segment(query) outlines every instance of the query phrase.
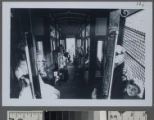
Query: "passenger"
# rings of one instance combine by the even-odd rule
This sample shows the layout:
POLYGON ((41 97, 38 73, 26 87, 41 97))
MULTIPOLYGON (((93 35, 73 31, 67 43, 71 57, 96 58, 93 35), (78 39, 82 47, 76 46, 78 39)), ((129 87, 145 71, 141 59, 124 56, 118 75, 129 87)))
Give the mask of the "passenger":
MULTIPOLYGON (((21 90, 20 89, 19 98, 22 99, 28 99, 26 98, 32 99, 32 95, 31 88, 30 84, 29 75, 27 64, 25 53, 24 51, 22 55, 23 56, 20 60, 18 65, 15 70, 15 75, 19 82, 21 90)), ((55 99, 60 98, 60 94, 59 90, 58 90, 51 85, 47 84, 45 81, 48 76, 47 77, 47 72, 45 71, 45 67, 43 62, 41 63, 40 61, 40 66, 43 66, 38 68, 39 70, 39 77, 40 87, 41 95, 42 99, 55 99)), ((25 47, 24 45, 23 47, 25 47)), ((23 49, 22 47, 21 49, 23 49)))
POLYGON ((64 55, 67 59, 68 63, 70 63, 70 56, 68 52, 64 52, 64 55))
POLYGON ((58 52, 58 76, 60 76, 55 78, 60 78, 58 79, 60 80, 56 79, 56 83, 59 83, 59 86, 61 81, 66 81, 68 78, 68 71, 67 67, 68 59, 66 55, 65 54, 63 49, 60 49, 60 52, 58 52))
POLYGON ((144 86, 143 88, 143 82, 142 84, 141 80, 135 79, 130 79, 132 80, 127 80, 126 82, 126 86, 124 90, 124 94, 123 98, 128 99, 139 99, 144 97, 139 94, 145 92, 143 90, 144 86))
POLYGON ((127 69, 130 69, 128 68, 124 68, 125 65, 124 64, 125 50, 122 46, 118 45, 117 45, 115 49, 116 54, 115 57, 115 64, 113 78, 112 89, 111 94, 111 98, 115 99, 119 99, 123 98, 126 99, 141 99, 143 98, 144 90, 144 85, 142 81, 137 79, 130 75, 128 75, 128 71, 132 71, 127 69))
POLYGON ((126 52, 125 48, 119 45, 116 45, 115 50, 115 59, 114 60, 115 68, 123 63, 124 63, 125 52, 126 52))
POLYGON ((90 50, 88 46, 87 48, 87 52, 85 56, 85 69, 88 70, 89 66, 89 59, 90 55, 89 57, 90 53, 90 50))
POLYGON ((76 50, 76 54, 75 58, 74 63, 77 67, 80 66, 81 62, 81 58, 83 57, 82 52, 82 48, 81 47, 77 47, 76 50))
POLYGON ((84 73, 84 66, 85 62, 84 53, 82 47, 77 47, 76 52, 76 56, 74 62, 74 64, 76 68, 75 71, 76 69, 75 73, 78 78, 79 79, 83 79, 84 73))

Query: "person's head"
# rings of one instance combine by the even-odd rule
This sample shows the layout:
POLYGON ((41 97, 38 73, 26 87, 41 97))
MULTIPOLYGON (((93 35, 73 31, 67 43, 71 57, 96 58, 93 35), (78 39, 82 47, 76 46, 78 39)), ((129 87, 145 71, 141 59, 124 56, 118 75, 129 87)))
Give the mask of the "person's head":
POLYGON ((126 52, 124 47, 120 46, 121 45, 116 45, 115 50, 115 58, 114 63, 115 61, 115 66, 118 66, 124 62, 125 52, 126 52))
POLYGON ((126 89, 125 90, 128 96, 133 97, 137 96, 141 91, 139 86, 136 84, 135 84, 134 80, 128 80, 127 84, 126 85, 126 89))
POLYGON ((20 90, 22 90, 22 89, 27 87, 30 86, 29 76, 28 75, 24 75, 22 76, 18 79, 20 90))
POLYGON ((64 52, 64 56, 67 57, 68 57, 68 52, 64 52))

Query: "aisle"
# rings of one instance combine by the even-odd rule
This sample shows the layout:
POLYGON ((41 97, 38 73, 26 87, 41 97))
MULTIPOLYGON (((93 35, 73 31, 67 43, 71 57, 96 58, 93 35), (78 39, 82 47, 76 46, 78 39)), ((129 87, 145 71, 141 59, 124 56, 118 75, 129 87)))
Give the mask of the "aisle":
POLYGON ((83 75, 81 76, 78 74, 77 73, 75 67, 71 64, 69 65, 68 66, 68 70, 69 78, 66 82, 62 82, 60 86, 57 85, 56 88, 60 90, 62 100, 63 99, 86 99, 90 98, 91 94, 90 90, 90 86, 89 88, 87 84, 86 86, 85 80, 83 79, 83 75))

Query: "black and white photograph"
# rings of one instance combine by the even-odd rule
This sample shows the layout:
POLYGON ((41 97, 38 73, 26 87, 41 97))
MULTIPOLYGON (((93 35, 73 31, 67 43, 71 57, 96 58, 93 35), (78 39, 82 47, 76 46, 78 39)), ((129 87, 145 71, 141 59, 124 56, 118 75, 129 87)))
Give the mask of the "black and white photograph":
POLYGON ((128 6, 135 5, 131 7, 125 7, 127 4, 123 2, 116 3, 114 7, 112 2, 97 2, 93 5, 92 2, 85 2, 81 6, 81 2, 76 2, 77 4, 70 2, 64 4, 61 2, 36 2, 26 3, 19 2, 13 3, 4 2, 3 7, 3 68, 3 105, 17 105, 21 106, 28 105, 32 106, 39 105, 56 106, 79 105, 93 106, 116 105, 125 105, 128 101, 132 101, 127 105, 152 105, 152 51, 152 3, 146 2, 139 5, 134 2, 129 2, 128 1, 128 6), (32 7, 32 3, 38 5, 37 7, 32 7), (89 7, 86 7, 86 3, 90 5, 89 7), (118 102, 119 101, 124 101, 124 103, 118 102), (94 104, 90 104, 92 100, 94 104), (113 105, 111 101, 115 102, 113 105), (107 105, 104 101, 108 102, 107 105), (112 5, 109 7, 106 5, 112 5))

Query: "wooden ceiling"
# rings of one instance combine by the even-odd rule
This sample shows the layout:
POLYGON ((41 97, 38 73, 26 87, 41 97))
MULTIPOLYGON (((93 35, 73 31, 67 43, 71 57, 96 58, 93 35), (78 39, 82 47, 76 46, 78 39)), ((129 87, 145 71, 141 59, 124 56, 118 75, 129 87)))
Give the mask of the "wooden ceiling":
POLYGON ((109 16, 109 12, 113 11, 115 9, 12 9, 12 11, 13 15, 18 16, 18 15, 22 16, 31 15, 32 19, 34 17, 40 17, 45 19, 49 19, 47 21, 55 27, 59 31, 61 35, 65 36, 74 35, 78 35, 81 29, 84 25, 88 24, 92 16, 93 17, 105 17, 103 16, 107 17, 109 16))

